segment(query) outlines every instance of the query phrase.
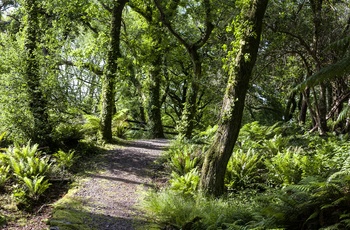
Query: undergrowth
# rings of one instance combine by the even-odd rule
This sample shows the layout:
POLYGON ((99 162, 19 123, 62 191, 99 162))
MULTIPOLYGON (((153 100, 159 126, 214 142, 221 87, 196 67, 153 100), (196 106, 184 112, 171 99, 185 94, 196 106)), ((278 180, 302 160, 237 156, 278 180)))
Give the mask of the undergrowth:
POLYGON ((331 133, 326 137, 322 137, 308 133, 304 133, 296 126, 290 127, 279 124, 269 127, 259 125, 256 121, 244 126, 241 130, 240 136, 227 168, 225 181, 228 191, 224 197, 218 198, 203 197, 198 189, 202 161, 209 142, 199 138, 205 136, 209 141, 215 132, 208 136, 198 134, 193 140, 177 139, 163 157, 163 163, 167 166, 170 177, 169 186, 159 191, 150 191, 146 193, 140 206, 152 219, 164 228, 168 227, 174 229, 350 229, 350 214, 349 210, 350 202, 350 147, 348 135, 337 136, 331 133))

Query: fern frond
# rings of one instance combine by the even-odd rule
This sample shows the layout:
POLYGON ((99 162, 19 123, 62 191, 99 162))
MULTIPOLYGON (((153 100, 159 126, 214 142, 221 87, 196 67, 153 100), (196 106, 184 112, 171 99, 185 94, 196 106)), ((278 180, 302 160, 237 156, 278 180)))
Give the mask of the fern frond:
POLYGON ((350 56, 348 56, 333 64, 321 69, 320 71, 315 74, 311 76, 299 85, 297 86, 295 90, 299 91, 303 91, 307 87, 313 87, 321 83, 321 82, 328 81, 334 78, 343 76, 346 73, 350 72, 350 56))

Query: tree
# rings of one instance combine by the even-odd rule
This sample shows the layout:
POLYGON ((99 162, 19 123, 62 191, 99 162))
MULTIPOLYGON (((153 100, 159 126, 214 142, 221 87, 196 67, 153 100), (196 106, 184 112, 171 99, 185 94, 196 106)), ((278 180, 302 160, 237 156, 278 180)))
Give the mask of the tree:
MULTIPOLYGON (((191 35, 187 38, 183 37, 180 32, 175 29, 171 21, 178 11, 179 1, 174 0, 169 3, 167 8, 157 0, 154 1, 160 13, 161 19, 163 23, 168 29, 171 34, 184 46, 192 62, 193 67, 193 72, 192 79, 189 85, 186 96, 186 100, 183 111, 179 129, 180 134, 185 136, 186 138, 190 138, 195 124, 195 118, 197 111, 197 99, 200 86, 200 81, 202 77, 202 59, 199 51, 207 42, 214 28, 212 21, 213 16, 212 13, 212 6, 209 0, 204 0, 197 4, 193 4, 195 9, 198 6, 202 7, 203 21, 203 25, 204 29, 198 28, 200 32, 199 38, 193 42, 193 35, 191 35)), ((182 9, 186 14, 186 7, 182 7, 182 9)), ((191 4, 188 4, 188 8, 190 8, 191 4)))
POLYGON ((237 34, 237 42, 236 46, 235 57, 232 57, 230 71, 225 94, 217 132, 211 145, 206 153, 201 175, 200 188, 207 194, 217 196, 223 195, 224 189, 224 181, 227 164, 232 152, 239 133, 242 119, 246 93, 249 87, 250 80, 252 71, 256 61, 262 29, 262 23, 267 5, 268 0, 253 0, 242 4, 242 10, 240 15, 235 23, 235 34, 237 34))
POLYGON ((24 77, 26 81, 28 93, 30 110, 33 116, 34 121, 34 125, 32 137, 33 141, 42 145, 47 145, 51 143, 51 138, 50 136, 52 129, 49 119, 48 109, 47 104, 48 104, 47 99, 42 90, 41 84, 40 67, 39 58, 40 60, 38 45, 40 35, 38 32, 40 27, 39 24, 39 2, 36 0, 23 0, 23 6, 26 16, 24 34, 25 39, 24 42, 25 55, 24 66, 24 77))
POLYGON ((147 73, 148 76, 146 86, 147 84, 147 92, 148 96, 147 98, 148 124, 149 134, 150 138, 164 138, 164 134, 162 120, 161 106, 162 108, 161 96, 162 66, 165 50, 162 44, 164 38, 161 27, 159 27, 158 15, 153 4, 149 2, 142 3, 140 2, 132 2, 134 3, 129 5, 147 22, 147 29, 143 32, 143 36, 149 38, 137 45, 141 46, 145 42, 141 49, 146 49, 141 51, 144 55, 142 62, 149 66, 147 73))
POLYGON ((102 139, 108 142, 112 141, 112 121, 114 112, 115 104, 115 83, 117 74, 118 66, 117 60, 121 57, 120 46, 120 35, 122 23, 122 13, 125 6, 128 0, 119 0, 113 2, 113 6, 111 10, 112 16, 111 15, 110 36, 109 47, 107 59, 104 73, 103 77, 102 92, 101 127, 102 139))

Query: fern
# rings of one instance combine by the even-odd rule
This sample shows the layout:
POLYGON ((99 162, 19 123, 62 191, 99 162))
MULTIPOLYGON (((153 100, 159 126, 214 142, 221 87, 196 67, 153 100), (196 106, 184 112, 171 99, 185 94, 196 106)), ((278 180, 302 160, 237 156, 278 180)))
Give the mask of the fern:
POLYGON ((6 153, 8 158, 8 162, 14 175, 18 178, 22 178, 27 177, 32 178, 36 176, 43 176, 47 174, 51 167, 51 165, 48 158, 40 157, 41 153, 38 150, 38 144, 32 145, 28 142, 26 146, 20 147, 17 143, 14 147, 9 147, 6 153))
POLYGON ((296 89, 301 91, 305 89, 307 87, 312 87, 317 85, 325 81, 330 80, 334 78, 343 76, 343 74, 350 72, 350 56, 348 56, 333 64, 321 69, 320 71, 310 77, 299 85, 296 89))
POLYGON ((26 177, 22 178, 22 180, 25 186, 26 191, 26 195, 30 198, 34 200, 38 200, 41 195, 49 188, 51 184, 50 184, 47 179, 46 181, 44 176, 37 176, 39 177, 30 178, 26 177))
POLYGON ((92 115, 84 115, 85 122, 83 125, 83 130, 85 134, 89 136, 96 137, 99 132, 99 131, 101 128, 100 118, 96 116, 92 115))
POLYGON ((9 178, 9 176, 10 166, 3 166, 5 165, 1 166, 0 164, 0 188, 6 183, 9 178))
POLYGON ((286 185, 291 184, 295 184, 300 181, 302 177, 301 158, 301 154, 302 150, 299 148, 289 148, 281 152, 280 152, 270 160, 265 160, 265 164, 269 170, 269 176, 273 183, 286 185))
POLYGON ((170 170, 175 172, 180 175, 184 175, 192 170, 198 166, 200 162, 200 157, 196 153, 195 147, 191 145, 184 145, 182 149, 177 149, 173 148, 167 151, 170 157, 168 164, 170 168, 170 170))
POLYGON ((190 171, 184 175, 180 175, 174 172, 171 175, 171 179, 169 180, 170 184, 170 189, 174 191, 179 192, 182 194, 186 195, 190 195, 194 196, 196 193, 199 184, 200 176, 198 170, 195 168, 190 171))
POLYGON ((54 154, 53 155, 56 161, 58 166, 63 168, 64 169, 70 169, 73 165, 75 161, 78 158, 75 156, 75 152, 73 149, 73 151, 71 150, 67 153, 61 150, 60 150, 54 154))

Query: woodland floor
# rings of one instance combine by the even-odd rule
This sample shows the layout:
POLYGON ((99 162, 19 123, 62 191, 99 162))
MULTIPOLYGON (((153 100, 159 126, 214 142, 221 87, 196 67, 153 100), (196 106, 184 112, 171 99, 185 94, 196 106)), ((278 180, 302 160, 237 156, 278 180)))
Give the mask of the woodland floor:
POLYGON ((49 229, 53 230, 78 229, 117 230, 149 229, 143 227, 149 224, 142 214, 134 207, 140 196, 141 191, 151 187, 155 187, 162 186, 166 180, 159 177, 159 171, 154 162, 168 145, 168 140, 158 140, 137 140, 121 146, 117 146, 98 157, 95 167, 97 169, 92 172, 86 173, 82 180, 78 182, 76 187, 72 189, 60 200, 52 207, 41 210, 36 217, 28 222, 27 226, 8 226, 4 229, 20 229, 24 230, 31 229, 49 229), (45 220, 49 219, 50 227, 45 224, 45 220))

